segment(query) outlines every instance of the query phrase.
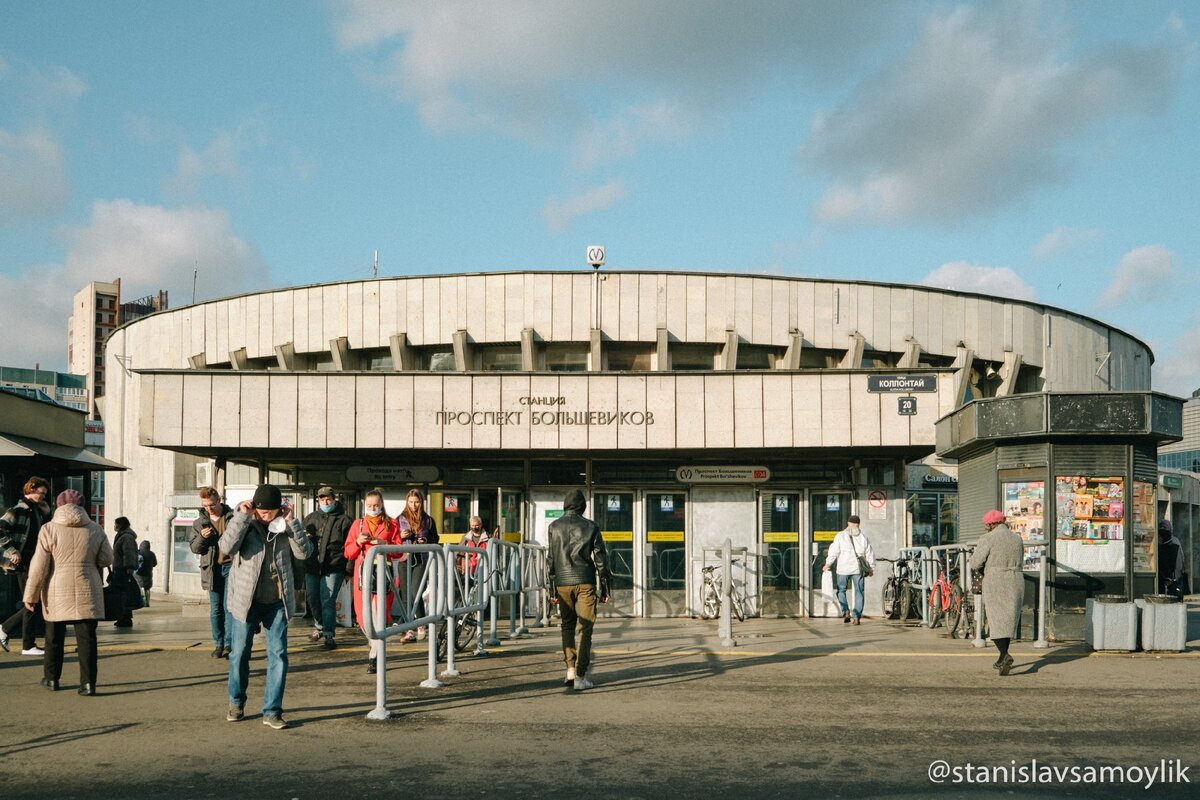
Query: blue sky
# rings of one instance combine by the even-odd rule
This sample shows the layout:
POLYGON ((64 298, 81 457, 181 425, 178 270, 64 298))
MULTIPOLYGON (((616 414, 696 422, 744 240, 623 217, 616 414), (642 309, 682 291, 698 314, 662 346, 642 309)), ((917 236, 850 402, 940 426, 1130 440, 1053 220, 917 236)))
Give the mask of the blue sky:
POLYGON ((122 277, 129 296, 167 287, 174 306, 190 302, 192 268, 200 270, 199 300, 262 288, 366 277, 378 249, 381 275, 582 267, 586 244, 604 243, 611 268, 695 269, 924 283, 1027 298, 1093 315, 1145 339, 1156 351, 1155 388, 1182 395, 1200 387, 1200 168, 1199 5, 1190 2, 842 3, 684 1, 381 3, 383 2, 0 2, 0 313, 5 321, 0 363, 64 368, 69 296, 89 280, 122 277))

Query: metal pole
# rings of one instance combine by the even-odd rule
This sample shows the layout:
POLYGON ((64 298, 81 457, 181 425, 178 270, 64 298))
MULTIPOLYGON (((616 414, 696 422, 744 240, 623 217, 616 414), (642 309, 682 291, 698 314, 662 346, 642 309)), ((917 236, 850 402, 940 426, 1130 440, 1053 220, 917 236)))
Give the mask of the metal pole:
MULTIPOLYGON (((500 646, 500 641, 498 637, 498 598, 489 591, 490 599, 489 608, 490 626, 489 638, 485 641, 487 646, 500 646)), ((495 540, 493 547, 486 548, 488 566, 487 579, 490 587, 494 585, 496 570, 496 562, 499 558, 497 551, 501 549, 499 540, 495 540)))
MULTIPOLYGON (((443 561, 431 557, 427 560, 424 580, 425 588, 429 591, 423 592, 435 606, 431 614, 441 614, 445 610, 438 607, 439 591, 443 591, 441 580, 441 571, 443 561)), ((428 661, 427 678, 419 684, 423 688, 441 688, 444 684, 436 678, 437 660, 436 625, 431 622, 427 624, 428 661)), ((431 612, 426 603, 425 613, 430 616, 431 612)))
POLYGON ((985 611, 981 594, 975 594, 974 589, 973 582, 969 567, 970 562, 968 551, 964 551, 962 568, 966 570, 965 575, 967 584, 971 589, 976 609, 976 636, 972 643, 974 647, 979 648, 986 647, 986 640, 983 635, 985 611))
POLYGON ((1049 645, 1046 635, 1047 613, 1047 562, 1048 548, 1043 544, 1040 548, 1039 567, 1038 615, 1038 637, 1034 644, 1036 649, 1047 649, 1049 645))
MULTIPOLYGON (((455 556, 448 548, 445 552, 449 578, 446 587, 447 610, 448 614, 445 622, 446 628, 447 655, 446 668, 441 674, 442 677, 458 677, 460 673, 456 667, 456 626, 457 620, 452 612, 457 606, 455 602, 458 586, 457 572, 453 569, 455 556)), ((467 561, 464 565, 463 580, 465 590, 469 588, 469 570, 467 561)), ((464 591, 464 596, 469 597, 469 592, 464 591)))
MULTIPOLYGON (((361 568, 367 571, 368 579, 364 588, 362 607, 364 618, 364 626, 369 634, 377 634, 374 619, 386 620, 384 608, 386 601, 386 591, 369 594, 372 589, 387 585, 386 570, 386 559, 371 559, 372 553, 368 551, 367 558, 361 568), (372 572, 375 576, 375 581, 369 580, 372 572), (377 609, 372 606, 377 603, 377 609)), ((376 706, 366 717, 371 720, 384 720, 390 718, 391 714, 386 705, 386 665, 385 661, 386 639, 378 638, 379 645, 376 660, 377 677, 376 682, 376 706)))
POLYGON ((519 609, 519 623, 515 629, 512 638, 527 638, 531 636, 525 623, 526 583, 526 574, 528 554, 527 548, 522 543, 518 550, 518 567, 517 574, 519 578, 518 593, 515 597, 518 601, 519 609))
POLYGON ((724 647, 736 647, 732 632, 731 611, 732 558, 731 554, 732 546, 731 539, 727 538, 722 547, 722 557, 723 579, 721 589, 721 602, 718 634, 724 647))

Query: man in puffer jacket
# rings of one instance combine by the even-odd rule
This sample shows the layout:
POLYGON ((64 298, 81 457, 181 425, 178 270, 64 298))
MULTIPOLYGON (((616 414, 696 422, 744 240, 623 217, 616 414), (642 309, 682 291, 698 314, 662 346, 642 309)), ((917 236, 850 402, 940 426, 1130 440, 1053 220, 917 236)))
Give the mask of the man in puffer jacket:
POLYGON ((266 639, 267 659, 262 723, 278 731, 288 726, 281 713, 288 666, 287 637, 288 619, 296 614, 295 581, 292 558, 303 561, 313 553, 313 547, 289 505, 284 503, 279 487, 265 484, 258 487, 251 502, 242 502, 219 541, 219 549, 233 559, 227 587, 227 602, 233 618, 228 686, 229 706, 226 719, 232 722, 241 720, 244 715, 254 625, 261 624, 266 639))
POLYGON ((586 498, 580 490, 573 490, 566 495, 563 504, 564 515, 550 524, 548 555, 551 602, 560 606, 562 641, 567 672, 565 681, 577 691, 593 688, 593 684, 586 676, 590 661, 591 642, 596 615, 597 583, 599 578, 600 602, 607 603, 609 574, 606 549, 599 527, 593 521, 581 516, 586 507, 586 498), (577 622, 580 630, 578 645, 574 636, 577 622))

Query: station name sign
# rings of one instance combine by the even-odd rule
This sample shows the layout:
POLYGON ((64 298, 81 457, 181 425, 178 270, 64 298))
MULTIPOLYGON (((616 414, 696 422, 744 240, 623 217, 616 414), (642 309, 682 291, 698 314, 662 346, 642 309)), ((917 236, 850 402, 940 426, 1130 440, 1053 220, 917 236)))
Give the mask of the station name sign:
POLYGON ((519 410, 459 410, 447 409, 434 412, 435 425, 477 426, 581 426, 600 427, 614 425, 650 426, 655 424, 654 413, 649 411, 585 411, 564 409, 567 398, 560 396, 523 396, 518 399, 519 410))
POLYGON ((699 465, 695 466, 682 466, 676 469, 676 480, 682 483, 729 484, 761 483, 770 480, 770 472, 768 468, 761 466, 724 466, 699 465))
POLYGON ((346 469, 346 480, 351 483, 382 484, 405 483, 429 483, 436 482, 440 476, 439 468, 432 466, 354 466, 346 469))
POLYGON ((937 391, 937 375, 868 375, 868 391, 874 393, 929 393, 937 391))

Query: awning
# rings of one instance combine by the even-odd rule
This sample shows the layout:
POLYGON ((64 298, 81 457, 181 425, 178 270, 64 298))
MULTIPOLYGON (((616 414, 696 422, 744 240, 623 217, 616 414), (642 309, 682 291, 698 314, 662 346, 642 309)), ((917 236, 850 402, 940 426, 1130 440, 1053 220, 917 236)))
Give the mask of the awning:
POLYGON ((115 471, 128 469, 121 464, 104 458, 90 451, 11 434, 0 435, 0 458, 24 458, 49 461, 64 469, 87 471, 115 471))

